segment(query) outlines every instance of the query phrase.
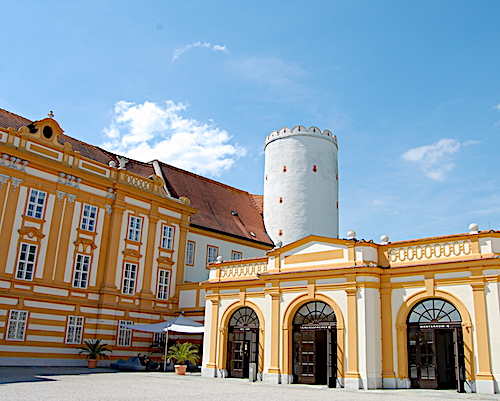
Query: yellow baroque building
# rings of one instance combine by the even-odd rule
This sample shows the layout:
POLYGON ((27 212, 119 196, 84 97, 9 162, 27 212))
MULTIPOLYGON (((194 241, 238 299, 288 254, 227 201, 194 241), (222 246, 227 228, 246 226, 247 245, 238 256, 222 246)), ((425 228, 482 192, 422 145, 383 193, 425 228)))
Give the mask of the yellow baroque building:
POLYGON ((74 366, 87 364, 76 348, 86 340, 101 339, 111 347, 113 360, 152 351, 153 334, 133 331, 119 324, 149 324, 171 319, 181 313, 201 323, 204 319, 204 290, 197 283, 208 278, 207 263, 219 258, 234 259, 261 255, 273 246, 264 229, 262 218, 262 198, 156 161, 143 163, 127 159, 67 136, 53 117, 34 122, 0 109, 0 365, 74 366))
POLYGON ((460 391, 493 393, 498 392, 500 369, 500 348, 495 345, 495 334, 500 328, 500 231, 472 231, 464 234, 379 244, 362 240, 309 236, 268 252, 266 257, 250 260, 231 261, 211 264, 210 279, 201 285, 206 289, 205 350, 202 375, 210 377, 249 377, 254 371, 261 380, 277 383, 295 383, 326 384, 332 387, 363 388, 455 388, 460 391))
POLYGON ((384 234, 379 244, 364 240, 357 240, 355 232, 349 231, 347 239, 338 239, 338 197, 337 138, 330 131, 297 126, 270 132, 265 141, 264 223, 275 245, 264 257, 210 264, 210 277, 202 286, 206 291, 204 354, 202 375, 208 377, 245 377, 275 383, 304 383, 356 389, 407 388, 456 389, 461 392, 498 392, 500 381, 500 349, 495 346, 495 334, 500 328, 500 231, 478 231, 477 224, 470 224, 468 233, 448 236, 393 242, 384 234))
POLYGON ((500 331, 500 231, 481 231, 472 223, 468 233, 395 242, 383 237, 380 243, 355 239, 355 232, 346 239, 338 239, 338 198, 337 139, 331 132, 299 126, 274 131, 267 137, 264 197, 248 193, 168 165, 156 160, 146 163, 131 160, 67 136, 53 118, 32 121, 0 109, 0 365, 84 366, 85 360, 76 350, 84 340, 101 339, 112 347, 112 360, 148 353, 159 339, 150 333, 132 331, 125 325, 158 323, 183 314, 205 325, 202 375, 206 377, 237 377, 276 383, 303 383, 352 388, 451 388, 460 391, 489 393, 500 392, 500 349, 494 345, 495 332, 500 331))

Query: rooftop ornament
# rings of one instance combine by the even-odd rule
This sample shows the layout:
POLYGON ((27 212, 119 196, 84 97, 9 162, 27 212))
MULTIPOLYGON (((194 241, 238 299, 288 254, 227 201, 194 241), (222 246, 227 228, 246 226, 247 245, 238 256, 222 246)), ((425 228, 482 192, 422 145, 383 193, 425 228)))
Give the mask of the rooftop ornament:
POLYGON ((479 230, 478 229, 478 224, 474 223, 471 223, 469 226, 469 234, 478 234, 479 230))

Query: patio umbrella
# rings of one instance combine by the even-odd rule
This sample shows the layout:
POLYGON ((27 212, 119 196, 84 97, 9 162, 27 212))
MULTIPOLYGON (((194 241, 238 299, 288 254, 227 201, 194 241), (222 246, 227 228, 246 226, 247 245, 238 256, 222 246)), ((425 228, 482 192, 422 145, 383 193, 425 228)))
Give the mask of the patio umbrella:
POLYGON ((169 320, 152 324, 120 324, 120 326, 126 327, 134 330, 146 332, 159 333, 167 331, 167 330, 172 331, 184 333, 204 333, 204 325, 200 323, 194 321, 186 317, 181 314, 177 317, 169 320))
POLYGON ((157 333, 166 332, 165 344, 164 367, 166 371, 166 359, 168 339, 169 331, 184 333, 204 333, 204 325, 194 321, 180 314, 179 316, 170 320, 152 324, 137 324, 133 325, 125 324, 121 324, 121 326, 129 328, 133 330, 157 333))

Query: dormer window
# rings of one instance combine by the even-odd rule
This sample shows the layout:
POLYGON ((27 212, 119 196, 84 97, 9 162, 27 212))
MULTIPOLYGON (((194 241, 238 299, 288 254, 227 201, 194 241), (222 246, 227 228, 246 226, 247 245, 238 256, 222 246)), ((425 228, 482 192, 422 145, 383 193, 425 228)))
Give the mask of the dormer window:
POLYGON ((58 138, 63 132, 63 131, 57 122, 52 118, 45 118, 45 119, 33 122, 27 126, 34 137, 49 142, 55 146, 62 147, 63 145, 58 142, 58 138))

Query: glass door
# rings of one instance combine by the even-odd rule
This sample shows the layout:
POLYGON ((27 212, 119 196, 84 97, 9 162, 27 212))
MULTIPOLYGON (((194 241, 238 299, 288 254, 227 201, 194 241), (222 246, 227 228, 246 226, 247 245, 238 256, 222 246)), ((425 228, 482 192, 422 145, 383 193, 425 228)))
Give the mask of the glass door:
POLYGON ((419 374, 419 380, 420 388, 437 388, 437 375, 435 337, 435 332, 432 330, 421 330, 418 334, 418 343, 420 351, 417 359, 417 363, 419 374))
POLYGON ((336 338, 336 330, 328 330, 326 334, 327 334, 327 383, 328 387, 332 388, 336 387, 337 373, 337 355, 336 351, 337 347, 336 338))
POLYGON ((298 365, 299 365, 298 374, 299 383, 315 384, 316 380, 316 354, 315 331, 301 331, 299 334, 299 351, 298 358, 299 356, 298 365))
POLYGON ((232 363, 231 370, 231 376, 234 377, 242 378, 248 375, 246 371, 248 367, 248 348, 249 342, 245 340, 245 332, 235 332, 234 335, 234 347, 232 363))

